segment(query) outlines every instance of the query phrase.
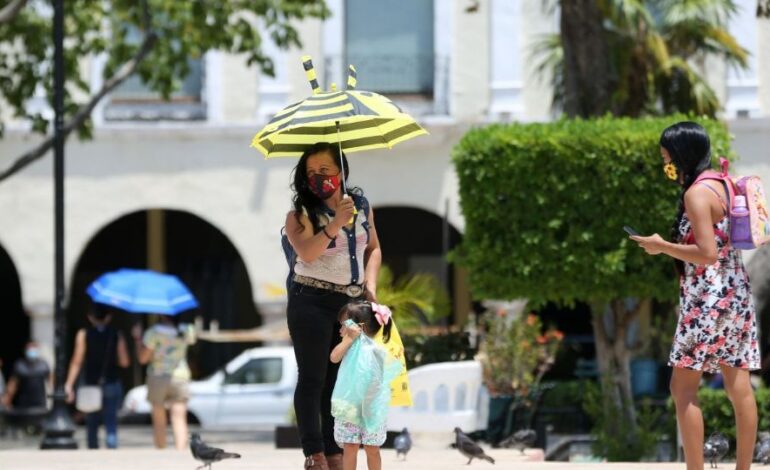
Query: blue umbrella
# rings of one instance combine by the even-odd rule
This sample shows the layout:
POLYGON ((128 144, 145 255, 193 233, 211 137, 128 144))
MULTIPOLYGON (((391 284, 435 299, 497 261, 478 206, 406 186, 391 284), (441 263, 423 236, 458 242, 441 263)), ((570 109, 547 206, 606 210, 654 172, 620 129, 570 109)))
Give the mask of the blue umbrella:
POLYGON ((122 269, 104 274, 97 279, 88 287, 87 292, 94 302, 118 308, 131 313, 152 313, 168 315, 175 315, 181 312, 198 306, 196 299, 185 285, 174 275, 157 273, 149 270, 122 269))

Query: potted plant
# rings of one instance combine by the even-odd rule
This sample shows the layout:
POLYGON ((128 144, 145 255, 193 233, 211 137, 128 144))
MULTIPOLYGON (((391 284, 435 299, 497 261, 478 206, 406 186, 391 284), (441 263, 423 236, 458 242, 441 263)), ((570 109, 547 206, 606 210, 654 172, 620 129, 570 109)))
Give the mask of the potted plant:
POLYGON ((501 308, 486 315, 486 330, 478 358, 482 364, 484 382, 490 394, 489 426, 487 432, 487 440, 495 444, 512 432, 512 414, 518 410, 527 412, 530 417, 530 425, 543 390, 540 383, 546 372, 553 366, 558 349, 563 339, 563 333, 553 328, 544 328, 539 318, 532 314, 526 315, 501 308))

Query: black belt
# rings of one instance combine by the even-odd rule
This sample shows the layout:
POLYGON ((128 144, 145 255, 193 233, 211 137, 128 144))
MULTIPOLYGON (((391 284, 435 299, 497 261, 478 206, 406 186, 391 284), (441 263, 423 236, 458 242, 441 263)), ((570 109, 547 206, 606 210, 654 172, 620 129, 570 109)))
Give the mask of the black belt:
POLYGON ((354 284, 346 285, 342 285, 316 279, 296 274, 293 276, 293 281, 299 284, 321 289, 328 290, 333 292, 345 294, 352 298, 360 297, 364 291, 363 285, 354 284))

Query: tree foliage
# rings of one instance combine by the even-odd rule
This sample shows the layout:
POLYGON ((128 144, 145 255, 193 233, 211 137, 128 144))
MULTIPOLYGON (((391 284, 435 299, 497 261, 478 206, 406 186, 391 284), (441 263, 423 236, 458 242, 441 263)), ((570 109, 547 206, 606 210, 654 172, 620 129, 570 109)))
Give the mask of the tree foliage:
POLYGON ((562 26, 558 34, 544 37, 533 49, 538 70, 550 74, 554 87, 554 104, 562 107, 568 116, 598 116, 607 112, 623 116, 638 116, 646 114, 667 114, 678 112, 714 116, 720 109, 719 97, 703 77, 707 57, 722 57, 729 67, 747 68, 748 53, 728 31, 728 22, 738 9, 734 0, 595 0, 601 14, 597 17, 569 14, 569 6, 579 0, 561 0, 562 26), (581 31, 602 31, 591 36, 591 50, 607 50, 608 66, 592 67, 590 50, 581 56, 570 53, 582 39, 581 31), (582 96, 602 96, 594 88, 603 83, 610 98, 605 107, 576 107, 571 105, 582 96), (578 86, 572 86, 575 76, 579 77, 578 86))
MULTIPOLYGON (((138 75, 143 83, 166 99, 177 89, 190 71, 190 59, 201 58, 207 51, 216 50, 243 55, 248 64, 257 66, 266 74, 273 75, 273 62, 263 51, 264 41, 273 41, 280 47, 301 46, 293 21, 309 17, 323 17, 329 13, 323 0, 226 0, 221 1, 133 0, 69 0, 64 2, 65 14, 66 111, 65 130, 78 132, 82 138, 91 134, 90 115, 97 102, 132 75, 138 75), (91 90, 87 59, 105 58, 104 85, 100 90, 91 90)), ((9 109, 14 118, 30 123, 33 131, 44 134, 49 131, 53 117, 48 110, 29 106, 30 100, 41 95, 51 104, 53 83, 52 10, 48 2, 41 0, 0 0, 0 105, 9 109)), ((51 146, 45 142, 0 176, 0 181, 42 155, 51 146)), ((4 125, 0 121, 0 135, 4 125)))
POLYGON ((406 330, 435 325, 450 315, 451 311, 451 303, 447 291, 433 274, 418 273, 396 279, 388 266, 383 265, 378 276, 378 287, 377 292, 378 302, 388 306, 392 309, 399 328, 406 330))

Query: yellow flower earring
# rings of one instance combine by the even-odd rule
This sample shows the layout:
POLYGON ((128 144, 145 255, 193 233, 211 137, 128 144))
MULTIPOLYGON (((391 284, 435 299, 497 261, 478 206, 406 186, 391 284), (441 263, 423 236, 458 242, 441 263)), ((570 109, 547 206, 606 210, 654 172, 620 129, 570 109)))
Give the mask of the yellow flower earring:
POLYGON ((678 176, 676 166, 672 163, 671 162, 664 164, 664 165, 663 169, 666 176, 671 180, 672 180, 676 181, 678 176))

